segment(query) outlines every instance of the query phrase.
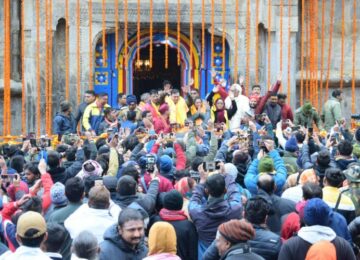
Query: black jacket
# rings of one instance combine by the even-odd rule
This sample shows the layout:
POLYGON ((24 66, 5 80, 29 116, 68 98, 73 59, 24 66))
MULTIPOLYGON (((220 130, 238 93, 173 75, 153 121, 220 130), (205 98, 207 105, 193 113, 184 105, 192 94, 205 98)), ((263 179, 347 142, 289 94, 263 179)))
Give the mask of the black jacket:
POLYGON ((123 240, 118 231, 117 224, 110 227, 105 231, 104 236, 104 241, 100 245, 100 252, 99 259, 102 260, 112 259, 131 260, 141 260, 147 256, 148 250, 143 241, 142 240, 135 250, 128 243, 123 240))
POLYGON ((295 211, 295 202, 292 201, 287 199, 282 198, 274 194, 269 195, 264 191, 260 189, 259 188, 258 195, 264 198, 270 205, 270 211, 267 219, 267 223, 266 223, 270 230, 275 233, 280 234, 281 228, 282 222, 281 224, 281 219, 283 216, 295 211))
MULTIPOLYGON (((297 236, 291 238, 285 242, 280 251, 278 260, 304 260, 308 251, 312 244, 297 236)), ((336 255, 337 259, 355 260, 355 256, 352 249, 350 245, 347 241, 340 237, 336 237, 331 243, 333 243, 336 249, 336 255)))
MULTIPOLYGON (((193 223, 188 220, 183 220, 179 221, 166 221, 169 223, 174 227, 176 233, 177 241, 177 254, 181 259, 194 260, 198 260, 198 237, 196 229, 193 223)), ((152 218, 151 225, 159 221, 165 221, 159 216, 157 215, 152 218)), ((150 230, 151 226, 149 225, 148 229, 150 230)))
POLYGON ((221 257, 221 260, 242 260, 240 259, 249 260, 262 260, 264 259, 260 256, 252 252, 248 244, 242 243, 240 243, 233 246, 228 250, 225 253, 223 257, 221 257))

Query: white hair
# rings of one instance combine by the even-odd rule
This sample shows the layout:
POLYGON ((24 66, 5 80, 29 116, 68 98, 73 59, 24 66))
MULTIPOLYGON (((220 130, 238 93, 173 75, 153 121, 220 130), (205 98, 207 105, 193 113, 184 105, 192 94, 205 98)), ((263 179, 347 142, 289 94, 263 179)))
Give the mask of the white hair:
POLYGON ((242 89, 240 85, 235 83, 236 84, 234 84, 230 87, 234 87, 241 95, 242 93, 242 89))

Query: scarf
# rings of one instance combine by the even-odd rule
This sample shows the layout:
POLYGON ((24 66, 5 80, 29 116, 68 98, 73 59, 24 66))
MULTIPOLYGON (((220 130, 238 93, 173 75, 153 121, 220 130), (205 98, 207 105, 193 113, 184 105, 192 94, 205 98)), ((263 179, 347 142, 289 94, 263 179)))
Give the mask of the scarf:
POLYGON ((216 118, 217 116, 216 120, 217 118, 216 122, 219 123, 224 123, 222 122, 226 123, 225 109, 220 109, 222 110, 216 110, 216 118))
POLYGON ((160 210, 159 215, 162 220, 167 221, 177 221, 186 220, 188 219, 184 211, 182 210, 169 210, 164 208, 160 210))
POLYGON ((199 112, 201 113, 204 114, 206 113, 206 106, 202 103, 200 110, 201 111, 198 111, 196 107, 194 106, 196 105, 192 105, 190 108, 191 115, 193 115, 199 112))

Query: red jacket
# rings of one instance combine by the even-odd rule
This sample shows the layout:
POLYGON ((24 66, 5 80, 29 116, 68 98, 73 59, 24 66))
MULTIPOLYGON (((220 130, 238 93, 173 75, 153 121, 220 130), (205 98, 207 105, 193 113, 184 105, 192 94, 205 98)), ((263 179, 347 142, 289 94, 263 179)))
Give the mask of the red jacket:
MULTIPOLYGON (((174 143, 174 148, 176 155, 176 170, 181 170, 185 169, 186 165, 186 156, 180 144, 176 143, 174 143)), ((150 153, 152 153, 156 155, 158 154, 158 149, 159 151, 160 145, 156 143, 152 146, 150 153)))
MULTIPOLYGON (((170 180, 160 175, 158 175, 159 179, 159 193, 166 192, 170 191, 174 189, 173 185, 170 180)), ((146 191, 149 187, 151 181, 151 177, 150 174, 146 173, 145 173, 143 177, 143 178, 141 177, 140 181, 140 185, 141 185, 144 191, 146 191), (146 187, 146 188, 144 187, 142 179, 143 179, 145 183, 146 187)))
POLYGON ((281 81, 277 81, 272 87, 266 94, 266 95, 261 97, 259 102, 258 103, 255 110, 255 114, 260 114, 262 113, 267 102, 272 93, 276 93, 278 92, 281 85, 281 81))
POLYGON ((160 116, 155 118, 154 119, 154 129, 157 134, 162 133, 166 134, 171 132, 171 128, 170 123, 165 120, 160 116))
POLYGON ((281 108, 281 117, 283 121, 287 120, 288 119, 292 121, 293 123, 294 119, 293 114, 291 107, 287 104, 284 104, 281 108))

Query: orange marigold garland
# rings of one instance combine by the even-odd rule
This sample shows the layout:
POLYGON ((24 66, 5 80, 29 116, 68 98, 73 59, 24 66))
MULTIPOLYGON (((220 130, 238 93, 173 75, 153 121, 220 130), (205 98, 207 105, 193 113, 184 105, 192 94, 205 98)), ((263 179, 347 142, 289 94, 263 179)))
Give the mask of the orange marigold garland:
POLYGON ((77 104, 80 104, 81 100, 81 71, 80 54, 81 44, 80 37, 81 39, 80 32, 80 0, 77 0, 76 5, 76 29, 77 39, 76 37, 77 45, 76 51, 77 61, 77 104))
POLYGON ((36 108, 37 120, 36 124, 37 126, 37 136, 40 136, 41 132, 41 91, 40 70, 40 1, 36 1, 36 52, 36 72, 37 92, 37 104, 36 108))
POLYGON ((26 0, 21 0, 21 65, 22 85, 22 135, 26 135, 26 95, 25 74, 25 28, 24 24, 25 20, 25 12, 24 7, 25 9, 24 2, 26 0))
POLYGON ((202 0, 202 8, 201 10, 202 14, 201 31, 201 68, 204 68, 205 66, 205 0, 202 0))
MULTIPOLYGON (((258 84, 259 82, 259 75, 258 71, 259 65, 259 53, 258 49, 259 41, 259 32, 258 28, 259 20, 259 0, 256 0, 256 6, 255 23, 255 30, 256 34, 255 43, 256 41, 255 48, 255 83, 258 84)), ((237 1, 236 1, 237 3, 239 2, 237 1)))
POLYGON ((141 18, 140 17, 140 0, 137 0, 137 60, 139 63, 140 59, 140 31, 141 27, 140 22, 141 18))
POLYGON ((53 7, 53 0, 49 0, 49 68, 50 66, 49 75, 49 82, 48 89, 49 97, 48 95, 49 109, 49 129, 48 129, 50 136, 52 133, 52 87, 52 78, 53 80, 52 71, 52 51, 53 47, 52 38, 52 27, 53 7))
MULTIPOLYGON (((324 48, 325 30, 325 0, 322 0, 322 12, 321 31, 321 58, 320 56, 321 61, 320 76, 320 92, 319 103, 322 104, 323 102, 323 79, 324 61, 324 52, 325 48, 324 48)), ((321 105, 320 108, 321 110, 321 105)))
POLYGON ((270 69, 271 63, 271 10, 272 4, 271 0, 268 0, 268 51, 267 56, 268 60, 267 69, 267 84, 269 89, 270 89, 271 83, 271 67, 270 69))
POLYGON ((152 68, 153 60, 153 0, 150 0, 150 22, 149 35, 150 41, 149 48, 149 52, 150 68, 152 68))
POLYGON ((69 98, 69 0, 65 0, 65 43, 65 95, 67 101, 69 98))
POLYGON ((353 3, 353 28, 352 51, 352 105, 351 109, 352 113, 355 113, 355 104, 356 100, 355 85, 355 78, 356 56, 356 30, 357 32, 356 25, 356 0, 354 0, 353 3))
POLYGON ((128 0, 124 0, 124 48, 125 54, 124 52, 125 62, 125 66, 128 66, 128 0))
POLYGON ((45 0, 45 36, 46 40, 45 44, 46 48, 45 53, 45 130, 47 135, 49 135, 49 68, 50 70, 49 63, 49 51, 50 53, 49 46, 49 0, 45 0))
POLYGON ((234 44, 234 78, 237 79, 238 75, 238 35, 239 17, 239 4, 238 0, 236 0, 235 5, 235 27, 234 44))
POLYGON ((226 58, 226 54, 225 50, 226 50, 225 46, 226 34, 226 0, 222 0, 222 55, 223 59, 222 64, 222 71, 224 76, 225 74, 225 68, 226 58))
POLYGON ((342 27, 341 34, 341 56, 340 79, 340 89, 344 88, 343 87, 343 81, 344 63, 344 47, 345 29, 345 0, 342 0, 342 16, 341 29, 342 27))
POLYGON ((250 35, 250 18, 251 14, 250 7, 250 0, 247 0, 247 7, 246 26, 246 67, 246 94, 249 93, 250 77, 250 35))
POLYGON ((328 96, 329 87, 330 71, 331 60, 332 46, 332 38, 334 22, 334 14, 335 0, 331 0, 331 4, 330 19, 330 26, 329 39, 328 58, 327 70, 326 83, 326 92, 325 97, 327 100, 328 96))
MULTIPOLYGON (((165 0, 165 69, 168 69, 168 10, 168 0, 165 0)), ((191 58, 190 61, 191 63, 191 58)))
POLYGON ((3 125, 3 130, 4 136, 11 134, 11 96, 11 85, 10 87, 11 81, 10 79, 11 75, 11 53, 10 55, 11 47, 11 25, 10 16, 11 18, 10 0, 5 0, 4 3, 4 67, 3 65, 4 73, 4 101, 3 116, 4 120, 3 125))
POLYGON ((291 98, 291 13, 292 1, 290 0, 288 0, 288 62, 287 66, 288 64, 287 72, 288 70, 287 77, 287 81, 288 79, 287 86, 287 93, 288 97, 287 100, 288 104, 290 104, 291 98))
POLYGON ((107 58, 106 49, 106 4, 105 0, 102 0, 102 50, 103 66, 107 66, 106 63, 107 58))
MULTIPOLYGON (((280 72, 282 72, 283 68, 283 0, 280 0, 280 27, 279 31, 280 35, 280 52, 279 50, 280 54, 280 72)), ((281 90, 282 88, 282 84, 280 88, 281 90)))
POLYGON ((118 13, 119 9, 118 0, 116 0, 114 1, 115 9, 115 50, 116 58, 115 67, 117 70, 118 66, 118 50, 119 44, 118 45, 119 38, 118 40, 119 30, 119 15, 118 13))
POLYGON ((92 0, 88 0, 88 11, 89 25, 88 23, 89 29, 89 44, 88 42, 89 48, 89 89, 92 90, 93 88, 93 60, 92 41, 92 0))
POLYGON ((189 66, 190 72, 192 71, 193 67, 193 0, 190 0, 190 55, 189 66))
POLYGON ((180 43, 180 11, 181 13, 180 6, 180 0, 177 0, 177 63, 179 67, 181 63, 180 43))

